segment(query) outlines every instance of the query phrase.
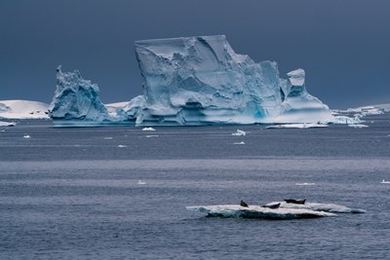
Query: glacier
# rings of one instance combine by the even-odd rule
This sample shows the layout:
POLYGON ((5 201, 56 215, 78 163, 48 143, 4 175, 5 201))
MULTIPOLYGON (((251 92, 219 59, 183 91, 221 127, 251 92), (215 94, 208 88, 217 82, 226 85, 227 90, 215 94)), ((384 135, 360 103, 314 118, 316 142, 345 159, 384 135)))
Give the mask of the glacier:
POLYGON ((308 93, 305 84, 305 72, 302 68, 287 73, 286 78, 281 77, 276 62, 272 61, 255 62, 249 56, 235 53, 224 35, 214 35, 135 41, 136 56, 143 80, 143 94, 135 97, 129 101, 105 106, 100 99, 98 86, 90 81, 82 78, 79 72, 62 72, 60 66, 57 71, 57 86, 53 100, 49 108, 50 117, 56 122, 75 122, 81 124, 91 124, 127 122, 140 126, 171 125, 245 124, 263 123, 268 124, 297 123, 314 124, 345 123, 345 118, 337 118, 329 108, 322 101, 308 93))

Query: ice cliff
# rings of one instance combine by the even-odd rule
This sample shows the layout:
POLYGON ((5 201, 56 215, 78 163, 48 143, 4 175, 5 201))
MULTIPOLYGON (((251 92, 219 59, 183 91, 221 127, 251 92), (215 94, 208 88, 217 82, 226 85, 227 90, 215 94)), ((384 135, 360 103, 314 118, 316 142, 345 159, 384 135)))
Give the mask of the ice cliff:
POLYGON ((332 120, 331 110, 318 99, 310 95, 305 88, 305 73, 301 68, 287 74, 288 79, 282 78, 279 73, 276 62, 268 61, 257 63, 248 56, 235 53, 223 34, 214 36, 187 37, 139 41, 135 43, 136 54, 140 70, 144 80, 143 86, 144 94, 136 97, 121 108, 105 107, 98 96, 99 90, 97 86, 89 81, 83 79, 77 71, 72 73, 63 73, 59 67, 57 74, 57 89, 50 108, 50 115, 53 119, 99 121, 116 121, 120 120, 133 121, 138 125, 158 125, 244 124, 263 123, 307 123, 328 122, 332 120))

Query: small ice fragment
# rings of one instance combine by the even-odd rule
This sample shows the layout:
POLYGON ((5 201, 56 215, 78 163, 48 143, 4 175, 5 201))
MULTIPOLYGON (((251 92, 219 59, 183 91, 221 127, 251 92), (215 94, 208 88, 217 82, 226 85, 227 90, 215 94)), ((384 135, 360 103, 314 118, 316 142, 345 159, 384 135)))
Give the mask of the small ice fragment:
POLYGON ((297 183, 294 185, 301 186, 312 186, 317 184, 313 183, 309 183, 306 182, 302 183, 297 183))
POLYGON ((232 133, 232 136, 246 136, 246 132, 242 130, 238 129, 237 128, 236 132, 232 133))
POLYGON ((124 145, 119 145, 116 147, 120 148, 124 148, 128 146, 124 145))
POLYGON ((136 184, 140 185, 144 185, 147 183, 141 180, 138 180, 138 183, 136 184))
POLYGON ((29 135, 24 135, 23 138, 28 139, 32 137, 29 135))
POLYGON ((141 130, 143 131, 155 131, 157 130, 152 127, 146 127, 141 130))
POLYGON ((381 183, 384 184, 390 184, 390 181, 386 181, 384 178, 381 183))
POLYGON ((236 142, 232 144, 239 145, 243 145, 246 143, 243 141, 239 142, 236 142))
POLYGON ((113 139, 113 137, 104 137, 105 140, 109 140, 113 139))
POLYGON ((144 137, 148 138, 159 137, 159 135, 147 135, 144 137))

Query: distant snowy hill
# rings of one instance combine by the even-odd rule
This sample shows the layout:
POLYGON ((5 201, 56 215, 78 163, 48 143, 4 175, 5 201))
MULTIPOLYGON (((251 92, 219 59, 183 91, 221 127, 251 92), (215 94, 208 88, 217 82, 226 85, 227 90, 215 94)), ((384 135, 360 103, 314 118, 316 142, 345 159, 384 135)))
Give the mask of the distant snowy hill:
POLYGON ((48 104, 42 102, 25 100, 0 100, 0 118, 7 119, 45 119, 49 118, 48 115, 48 104))

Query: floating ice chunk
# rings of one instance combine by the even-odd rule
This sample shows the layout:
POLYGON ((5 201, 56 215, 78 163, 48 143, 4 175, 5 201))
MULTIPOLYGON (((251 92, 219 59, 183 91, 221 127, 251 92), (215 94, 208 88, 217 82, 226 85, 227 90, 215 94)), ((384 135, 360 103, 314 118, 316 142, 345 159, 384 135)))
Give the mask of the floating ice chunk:
POLYGON ((114 138, 112 137, 105 137, 102 139, 107 140, 112 140, 114 138))
POLYGON ((17 123, 13 122, 0 121, 0 127, 2 127, 7 126, 7 127, 11 126, 15 126, 16 124, 17 123))
POLYGON ((236 132, 232 133, 232 136, 246 136, 246 132, 242 130, 238 129, 237 128, 236 132))
POLYGON ((314 218, 336 216, 335 214, 327 212, 321 211, 317 211, 309 209, 281 208, 273 209, 265 207, 260 206, 256 206, 242 207, 239 205, 213 205, 209 206, 190 206, 186 207, 187 210, 196 212, 205 213, 210 217, 240 218, 254 218, 259 219, 282 220, 295 219, 314 218))
POLYGON ((281 202, 277 201, 279 202, 274 202, 266 204, 267 205, 272 205, 276 203, 280 203, 280 208, 291 209, 307 209, 317 211, 335 213, 364 213, 367 211, 360 209, 355 209, 351 208, 341 205, 330 203, 315 203, 307 202, 304 204, 287 203, 284 201, 281 202))
POLYGON ((384 178, 381 182, 383 184, 390 184, 390 181, 386 181, 384 178))
POLYGON ((140 185, 144 185, 147 183, 141 180, 138 180, 137 184, 140 185))
POLYGON ((239 142, 235 142, 232 144, 237 145, 243 145, 246 143, 243 141, 239 142))
POLYGON ((266 127, 266 129, 279 129, 284 128, 295 129, 299 129, 316 128, 325 128, 329 126, 325 124, 311 123, 304 123, 302 124, 285 124, 271 125, 266 127))
POLYGON ((29 135, 24 135, 23 138, 26 139, 30 139, 32 137, 29 135))
POLYGON ((301 186, 313 186, 317 184, 313 183, 303 182, 305 183, 297 183, 294 185, 301 186))
POLYGON ((156 131, 156 129, 152 127, 146 127, 141 130, 143 131, 156 131))
POLYGON ((119 145, 116 147, 121 148, 126 148, 128 146, 124 145, 119 145))

